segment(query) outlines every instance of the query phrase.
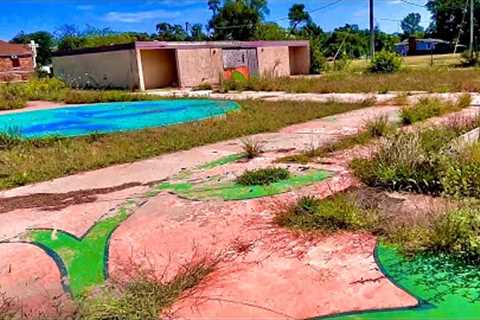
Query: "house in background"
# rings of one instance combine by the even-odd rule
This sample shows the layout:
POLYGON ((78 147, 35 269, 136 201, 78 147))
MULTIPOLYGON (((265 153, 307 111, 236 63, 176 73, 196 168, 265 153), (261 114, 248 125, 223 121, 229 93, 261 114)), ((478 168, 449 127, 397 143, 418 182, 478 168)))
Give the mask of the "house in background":
POLYGON ((0 81, 16 81, 28 79, 33 73, 35 69, 35 64, 34 49, 32 52, 32 47, 28 45, 18 44, 13 44, 0 40, 0 81))
POLYGON ((453 48, 450 42, 439 39, 425 38, 427 39, 416 39, 415 37, 411 37, 406 39, 399 43, 395 44, 395 51, 402 56, 413 55, 436 54, 449 53, 453 53, 453 48))
POLYGON ((53 60, 53 71, 55 75, 63 79, 73 87, 108 88, 122 88, 146 90, 168 87, 194 87, 204 83, 215 85, 219 84, 223 79, 240 79, 258 76, 284 76, 308 74, 310 67, 310 50, 308 41, 228 41, 206 42, 175 42, 147 41, 128 44, 74 50, 54 53, 53 60))

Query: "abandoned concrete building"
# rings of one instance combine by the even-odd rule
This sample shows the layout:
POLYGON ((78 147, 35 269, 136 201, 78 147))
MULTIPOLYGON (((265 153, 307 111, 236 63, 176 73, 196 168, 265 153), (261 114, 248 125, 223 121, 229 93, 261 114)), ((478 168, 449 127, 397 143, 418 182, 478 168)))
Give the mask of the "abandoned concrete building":
POLYGON ((107 88, 122 88, 146 90, 169 87, 193 87, 206 83, 213 85, 219 84, 222 79, 233 79, 249 78, 255 76, 284 76, 308 74, 310 67, 309 41, 260 41, 192 42, 171 42, 149 41, 95 48, 80 49, 55 53, 53 59, 53 70, 55 75, 61 78, 74 87, 107 88))

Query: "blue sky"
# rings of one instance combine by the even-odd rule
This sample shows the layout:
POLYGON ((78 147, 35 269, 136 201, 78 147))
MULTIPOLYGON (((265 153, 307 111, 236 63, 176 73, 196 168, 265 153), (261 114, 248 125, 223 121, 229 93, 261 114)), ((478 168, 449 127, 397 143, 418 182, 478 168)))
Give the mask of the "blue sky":
MULTIPOLYGON (((53 31, 59 26, 65 24, 73 24, 82 27, 88 24, 100 27, 108 27, 117 31, 137 31, 154 32, 156 23, 161 22, 178 23, 183 24, 187 21, 193 23, 205 23, 211 15, 207 8, 207 0, 58 0, 0 0, 0 39, 9 40, 20 31, 30 32, 41 30, 53 31)), ((347 23, 359 25, 366 28, 368 21, 368 0, 269 0, 270 13, 266 19, 285 25, 289 22, 285 18, 292 3, 304 3, 309 10, 318 9, 330 4, 334 4, 322 10, 318 10, 312 13, 314 20, 325 30, 330 30, 337 26, 347 23)), ((426 26, 429 22, 429 12, 422 6, 426 0, 375 0, 377 21, 382 29, 388 32, 396 32, 400 30, 398 21, 411 12, 418 12, 422 14, 422 25, 426 26)))

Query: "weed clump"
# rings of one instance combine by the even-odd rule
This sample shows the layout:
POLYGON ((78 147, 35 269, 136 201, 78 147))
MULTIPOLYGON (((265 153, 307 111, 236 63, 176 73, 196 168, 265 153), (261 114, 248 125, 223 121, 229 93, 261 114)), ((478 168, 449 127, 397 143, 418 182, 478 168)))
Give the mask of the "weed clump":
POLYGON ((356 176, 360 178, 366 185, 397 191, 406 191, 439 195, 444 191, 448 194, 476 194, 477 182, 471 182, 467 174, 476 178, 477 152, 473 152, 477 147, 473 146, 469 153, 463 153, 452 157, 450 150, 452 141, 461 134, 470 130, 472 126, 476 126, 477 120, 469 122, 461 122, 448 124, 442 127, 425 129, 418 132, 400 132, 387 138, 381 143, 377 153, 370 159, 357 159, 351 162, 351 166, 356 176))
POLYGON ((265 169, 248 170, 238 177, 236 181, 240 184, 248 186, 261 185, 268 185, 279 181, 288 179, 290 176, 289 170, 282 168, 263 168, 265 169))
POLYGON ((377 226, 379 217, 375 210, 362 208, 352 194, 341 193, 322 200, 314 197, 308 196, 300 198, 296 203, 285 210, 276 214, 275 221, 278 225, 289 228, 306 231, 320 231, 329 233, 341 230, 374 230, 377 226))
POLYGON ((262 143, 256 140, 247 138, 248 139, 244 139, 240 142, 242 143, 242 148, 244 153, 248 159, 252 159, 260 156, 263 152, 263 147, 262 143))
POLYGON ((366 121, 365 126, 364 126, 366 130, 368 136, 374 138, 379 137, 383 137, 387 135, 392 132, 392 126, 389 122, 388 116, 387 115, 383 115, 366 121))
POLYGON ((456 102, 448 101, 442 101, 436 98, 424 98, 419 100, 415 105, 411 106, 406 106, 401 109, 401 120, 404 125, 409 125, 418 122, 423 121, 430 118, 440 116, 448 113, 460 111, 462 109, 469 106, 471 102, 471 95, 466 94, 459 97, 456 102))
POLYGON ((476 141, 476 143, 464 146, 454 152, 448 157, 444 157, 442 163, 442 174, 441 181, 445 194, 456 197, 456 198, 469 197, 480 198, 480 143, 476 141))
POLYGON ((78 312, 78 319, 89 320, 107 319, 128 320, 160 319, 163 312, 175 302, 180 299, 185 293, 199 285, 202 280, 214 270, 216 262, 210 262, 203 258, 201 261, 183 267, 173 279, 167 281, 149 273, 144 272, 130 280, 115 283, 105 288, 98 294, 92 293, 81 301, 78 312))

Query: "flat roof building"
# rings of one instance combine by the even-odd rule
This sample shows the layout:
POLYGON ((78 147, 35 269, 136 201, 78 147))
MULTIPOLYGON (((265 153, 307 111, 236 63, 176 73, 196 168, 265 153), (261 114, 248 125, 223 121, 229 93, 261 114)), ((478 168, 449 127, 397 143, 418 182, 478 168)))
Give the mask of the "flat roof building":
POLYGON ((234 79, 249 78, 255 76, 284 76, 308 74, 310 67, 310 53, 308 41, 233 41, 187 42, 138 41, 133 43, 94 48, 79 49, 54 53, 53 62, 53 71, 55 75, 61 78, 74 87, 85 88, 122 88, 146 90, 168 87, 194 87, 204 83, 215 85, 220 83, 221 79, 234 79))

